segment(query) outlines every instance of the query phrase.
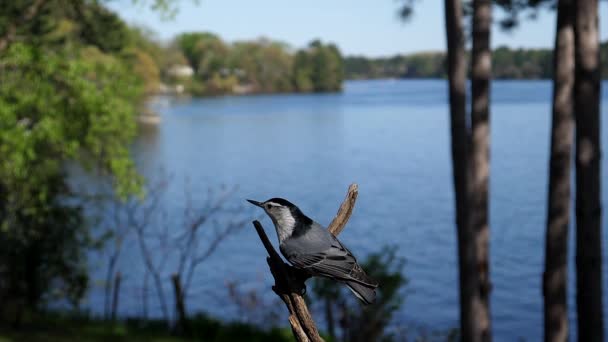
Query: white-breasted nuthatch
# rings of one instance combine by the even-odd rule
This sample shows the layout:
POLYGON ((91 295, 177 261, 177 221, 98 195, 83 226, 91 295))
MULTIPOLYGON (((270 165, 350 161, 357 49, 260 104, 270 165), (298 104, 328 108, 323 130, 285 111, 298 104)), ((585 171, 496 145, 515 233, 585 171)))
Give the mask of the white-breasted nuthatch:
POLYGON ((280 250, 283 255, 295 268, 303 270, 313 276, 326 277, 345 284, 363 303, 369 304, 375 301, 375 290, 378 286, 377 282, 369 277, 360 266, 350 251, 335 237, 325 228, 302 213, 299 208, 287 200, 280 198, 273 198, 263 202, 251 200, 246 200, 263 209, 268 214, 275 226, 279 241, 280 250))

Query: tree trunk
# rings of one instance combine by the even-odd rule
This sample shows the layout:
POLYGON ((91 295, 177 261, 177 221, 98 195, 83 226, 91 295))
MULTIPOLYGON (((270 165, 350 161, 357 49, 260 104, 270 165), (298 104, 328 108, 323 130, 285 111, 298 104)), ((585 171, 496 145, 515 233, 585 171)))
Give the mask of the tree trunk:
POLYGON ((106 320, 110 319, 111 305, 112 281, 112 276, 114 275, 114 271, 117 260, 113 254, 109 259, 108 266, 106 272, 106 277, 104 291, 104 316, 106 320))
POLYGON ((574 129, 573 108, 574 62, 574 29, 573 0, 559 0, 557 11, 557 25, 555 42, 553 68, 554 76, 553 102, 549 172, 548 206, 546 227, 545 270, 543 278, 544 312, 544 338, 546 342, 564 342, 568 340, 567 283, 567 270, 568 230, 570 218, 571 187, 570 183, 571 155, 574 129))
POLYGON ((111 312, 111 320, 115 322, 117 314, 118 309, 119 299, 121 280, 121 273, 117 271, 115 278, 113 293, 112 305, 111 312))
POLYGON ((474 305, 475 289, 478 288, 475 267, 475 251, 468 216, 470 190, 468 178, 468 142, 469 136, 466 112, 466 72, 465 41, 462 23, 462 5, 460 0, 445 0, 445 21, 447 44, 447 66, 449 86, 451 140, 451 148, 453 168, 453 181, 455 197, 456 219, 460 285, 460 325, 461 337, 463 341, 472 341, 474 335, 476 322, 473 309, 474 305))
POLYGON ((475 318, 475 329, 471 341, 491 341, 491 326, 489 298, 491 287, 489 273, 489 236, 490 232, 488 218, 489 166, 489 138, 490 134, 489 115, 491 64, 490 37, 491 15, 491 0, 473 0, 473 23, 472 78, 471 82, 472 88, 471 135, 470 155, 468 160, 471 177, 471 192, 469 217, 473 238, 478 286, 473 297, 473 314, 475 318))
POLYGON ((149 277, 149 273, 150 272, 146 271, 144 277, 143 287, 142 292, 142 307, 143 317, 146 321, 148 318, 148 294, 149 288, 148 283, 149 277))
POLYGON ((183 293, 179 274, 174 274, 171 276, 174 288, 175 300, 175 305, 178 318, 178 329, 181 333, 188 334, 189 330, 186 313, 184 298, 184 293, 183 293))
POLYGON ((603 341, 602 283, 601 222, 600 171, 600 77, 598 15, 598 0, 577 0, 576 5, 575 16, 575 57, 576 61, 574 94, 575 102, 576 132, 576 251, 578 334, 579 341, 603 341))

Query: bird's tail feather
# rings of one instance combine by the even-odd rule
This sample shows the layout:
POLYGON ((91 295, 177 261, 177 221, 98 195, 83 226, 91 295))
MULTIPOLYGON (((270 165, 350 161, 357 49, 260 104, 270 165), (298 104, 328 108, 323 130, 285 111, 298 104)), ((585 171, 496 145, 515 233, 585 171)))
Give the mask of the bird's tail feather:
POLYGON ((368 305, 374 302, 376 296, 375 287, 365 286, 358 282, 352 281, 346 281, 345 283, 348 287, 355 295, 358 298, 364 303, 368 305))

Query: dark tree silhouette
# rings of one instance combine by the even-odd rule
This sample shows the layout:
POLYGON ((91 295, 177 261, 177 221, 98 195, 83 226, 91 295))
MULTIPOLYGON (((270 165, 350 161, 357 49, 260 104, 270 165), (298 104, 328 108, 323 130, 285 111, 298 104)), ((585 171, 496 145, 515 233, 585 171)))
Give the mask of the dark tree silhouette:
POLYGON ((600 72, 598 18, 598 0, 577 0, 575 12, 575 76, 574 95, 576 124, 576 258, 578 333, 579 341, 604 341, 602 302, 601 202, 600 195, 600 160, 601 156, 600 145, 600 72))
POLYGON ((471 136, 470 155, 468 159, 471 175, 471 191, 469 216, 475 253, 475 266, 478 279, 478 285, 473 296, 473 307, 476 325, 472 341, 491 341, 491 325, 489 304, 489 296, 491 288, 489 273, 489 237, 490 231, 488 219, 489 161, 490 131, 489 114, 491 64, 490 35, 490 29, 492 17, 492 2, 488 0, 473 0, 473 20, 472 29, 473 33, 471 87, 472 85, 471 136))
POLYGON ((449 85, 451 136, 453 167, 453 179, 455 192, 460 284, 460 316, 461 337, 463 341, 491 341, 491 325, 489 305, 490 282, 489 269, 488 181, 489 177, 489 88, 491 72, 490 30, 492 1, 488 0, 473 0, 472 26, 473 30, 472 73, 472 105, 469 130, 466 113, 466 67, 462 21, 463 6, 461 0, 445 0, 445 11, 447 46, 447 65, 449 85))
POLYGON ((551 142, 549 169, 548 204, 546 228, 545 253, 545 271, 543 275, 544 313, 544 337, 547 342, 551 341, 555 342, 568 340, 567 283, 568 228, 570 220, 571 182, 571 155, 574 129, 573 108, 574 63, 574 29, 573 0, 559 0, 557 10, 557 23, 554 52, 553 108, 552 113, 551 142))
POLYGON ((468 134, 466 110, 466 70, 465 41, 462 20, 462 5, 460 0, 445 0, 445 23, 447 42, 447 71, 449 83, 450 116, 451 136, 451 148, 453 168, 453 179, 455 196, 456 222, 458 245, 460 293, 460 328, 462 340, 467 341, 472 340, 476 330, 476 321, 474 313, 474 302, 475 289, 478 288, 475 267, 475 260, 474 245, 468 219, 468 201, 470 194, 467 168, 468 152, 468 134))

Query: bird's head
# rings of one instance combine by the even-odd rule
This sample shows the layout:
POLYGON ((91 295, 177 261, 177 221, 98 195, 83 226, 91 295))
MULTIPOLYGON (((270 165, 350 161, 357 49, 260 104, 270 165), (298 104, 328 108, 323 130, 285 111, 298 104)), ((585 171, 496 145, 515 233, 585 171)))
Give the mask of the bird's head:
POLYGON ((292 209, 298 209, 295 205, 288 201, 284 199, 280 198, 273 198, 263 202, 259 202, 254 200, 247 200, 248 202, 261 208, 269 215, 273 222, 280 221, 285 221, 294 220, 295 222, 295 218, 292 213, 292 209))
POLYGON ((282 198, 273 198, 263 202, 260 202, 248 199, 247 201, 263 209, 272 220, 279 236, 279 240, 281 241, 290 236, 293 232, 296 226, 301 224, 308 225, 313 222, 299 210, 299 208, 290 202, 282 198))

